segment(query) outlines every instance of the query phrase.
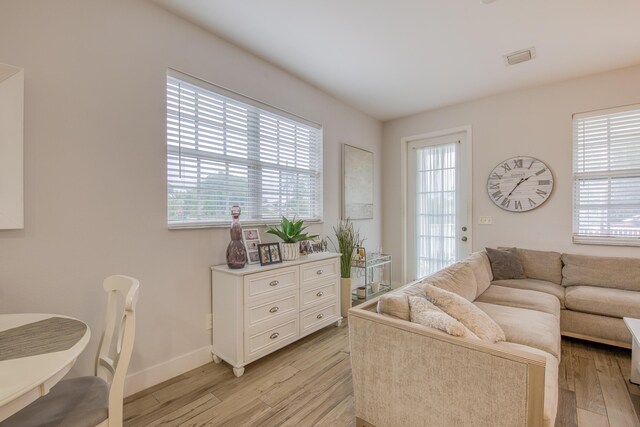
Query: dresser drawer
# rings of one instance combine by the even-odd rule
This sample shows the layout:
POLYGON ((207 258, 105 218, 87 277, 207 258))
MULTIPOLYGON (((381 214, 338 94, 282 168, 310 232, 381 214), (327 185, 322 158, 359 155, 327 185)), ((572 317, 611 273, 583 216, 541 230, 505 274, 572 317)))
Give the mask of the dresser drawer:
POLYGON ((335 279, 332 279, 328 282, 323 282, 311 287, 301 289, 301 309, 304 310, 320 304, 334 302, 336 299, 338 292, 338 284, 335 279))
POLYGON ((250 359, 264 353, 264 355, 274 350, 285 343, 296 339, 299 335, 299 322, 297 317, 294 317, 289 320, 279 325, 262 332, 257 333, 248 336, 245 342, 245 348, 246 358, 250 359))
POLYGON ((245 302, 257 300, 283 290, 292 290, 298 288, 298 267, 294 266, 266 272, 248 275, 244 279, 244 296, 245 302))
POLYGON ((337 301, 333 303, 316 309, 305 310, 301 315, 301 334, 304 335, 309 330, 322 323, 326 323, 328 319, 334 319, 338 318, 338 309, 337 301))
POLYGON ((266 302, 261 302, 250 304, 245 308, 247 327, 251 328, 265 324, 269 324, 290 314, 298 312, 298 292, 293 292, 285 295, 281 295, 266 302))
POLYGON ((324 260, 301 265, 300 269, 301 271, 301 285, 304 286, 308 284, 314 283, 321 279, 334 278, 339 276, 339 259, 334 257, 334 259, 324 260))

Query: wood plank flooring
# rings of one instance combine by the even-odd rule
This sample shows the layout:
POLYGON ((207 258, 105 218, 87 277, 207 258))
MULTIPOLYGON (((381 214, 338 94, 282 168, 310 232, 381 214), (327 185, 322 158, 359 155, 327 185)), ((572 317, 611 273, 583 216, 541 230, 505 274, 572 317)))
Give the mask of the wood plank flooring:
MULTIPOLYGON (((171 379, 127 398, 124 409, 125 427, 146 426, 354 426, 354 404, 349 355, 348 328, 345 321, 341 327, 326 328, 248 366, 243 377, 235 378, 228 364, 208 364, 171 379)), ((556 426, 596 427, 640 427, 636 413, 640 413, 640 387, 629 383, 630 351, 571 339, 562 339, 562 359, 559 372, 559 406, 556 426)))

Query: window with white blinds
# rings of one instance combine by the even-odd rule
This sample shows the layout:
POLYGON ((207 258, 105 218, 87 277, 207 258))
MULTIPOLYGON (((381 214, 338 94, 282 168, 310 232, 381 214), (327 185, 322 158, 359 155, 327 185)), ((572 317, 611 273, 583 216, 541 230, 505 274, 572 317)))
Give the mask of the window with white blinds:
POLYGON ((192 77, 170 70, 167 77, 167 159, 168 224, 171 228, 228 225, 231 220, 230 210, 234 204, 242 208, 241 220, 243 224, 261 224, 278 222, 282 216, 313 221, 322 221, 322 130, 320 126, 293 115, 192 77))
POLYGON ((607 244, 640 246, 640 104, 635 106, 574 115, 573 121, 574 147, 573 169, 574 177, 574 242, 579 243, 607 244))

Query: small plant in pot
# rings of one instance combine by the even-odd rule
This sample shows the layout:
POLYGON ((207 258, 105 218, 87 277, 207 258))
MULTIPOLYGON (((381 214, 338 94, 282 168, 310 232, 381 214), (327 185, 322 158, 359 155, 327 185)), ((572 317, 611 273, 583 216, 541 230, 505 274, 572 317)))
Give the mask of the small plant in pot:
POLYGON ((291 221, 283 216, 280 225, 275 227, 271 226, 266 232, 274 235, 282 239, 283 243, 281 244, 282 250, 282 259, 286 261, 294 260, 299 257, 300 249, 300 242, 302 241, 314 239, 318 235, 310 235, 304 232, 307 227, 305 226, 303 220, 296 220, 295 217, 291 221))

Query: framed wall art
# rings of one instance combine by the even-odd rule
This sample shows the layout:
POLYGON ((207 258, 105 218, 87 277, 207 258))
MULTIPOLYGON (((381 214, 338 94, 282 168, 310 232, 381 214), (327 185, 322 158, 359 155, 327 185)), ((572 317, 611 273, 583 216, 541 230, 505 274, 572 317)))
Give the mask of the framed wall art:
POLYGON ((343 176, 343 198, 342 202, 343 210, 343 218, 358 219, 373 219, 373 153, 347 144, 343 144, 342 156, 343 176))

